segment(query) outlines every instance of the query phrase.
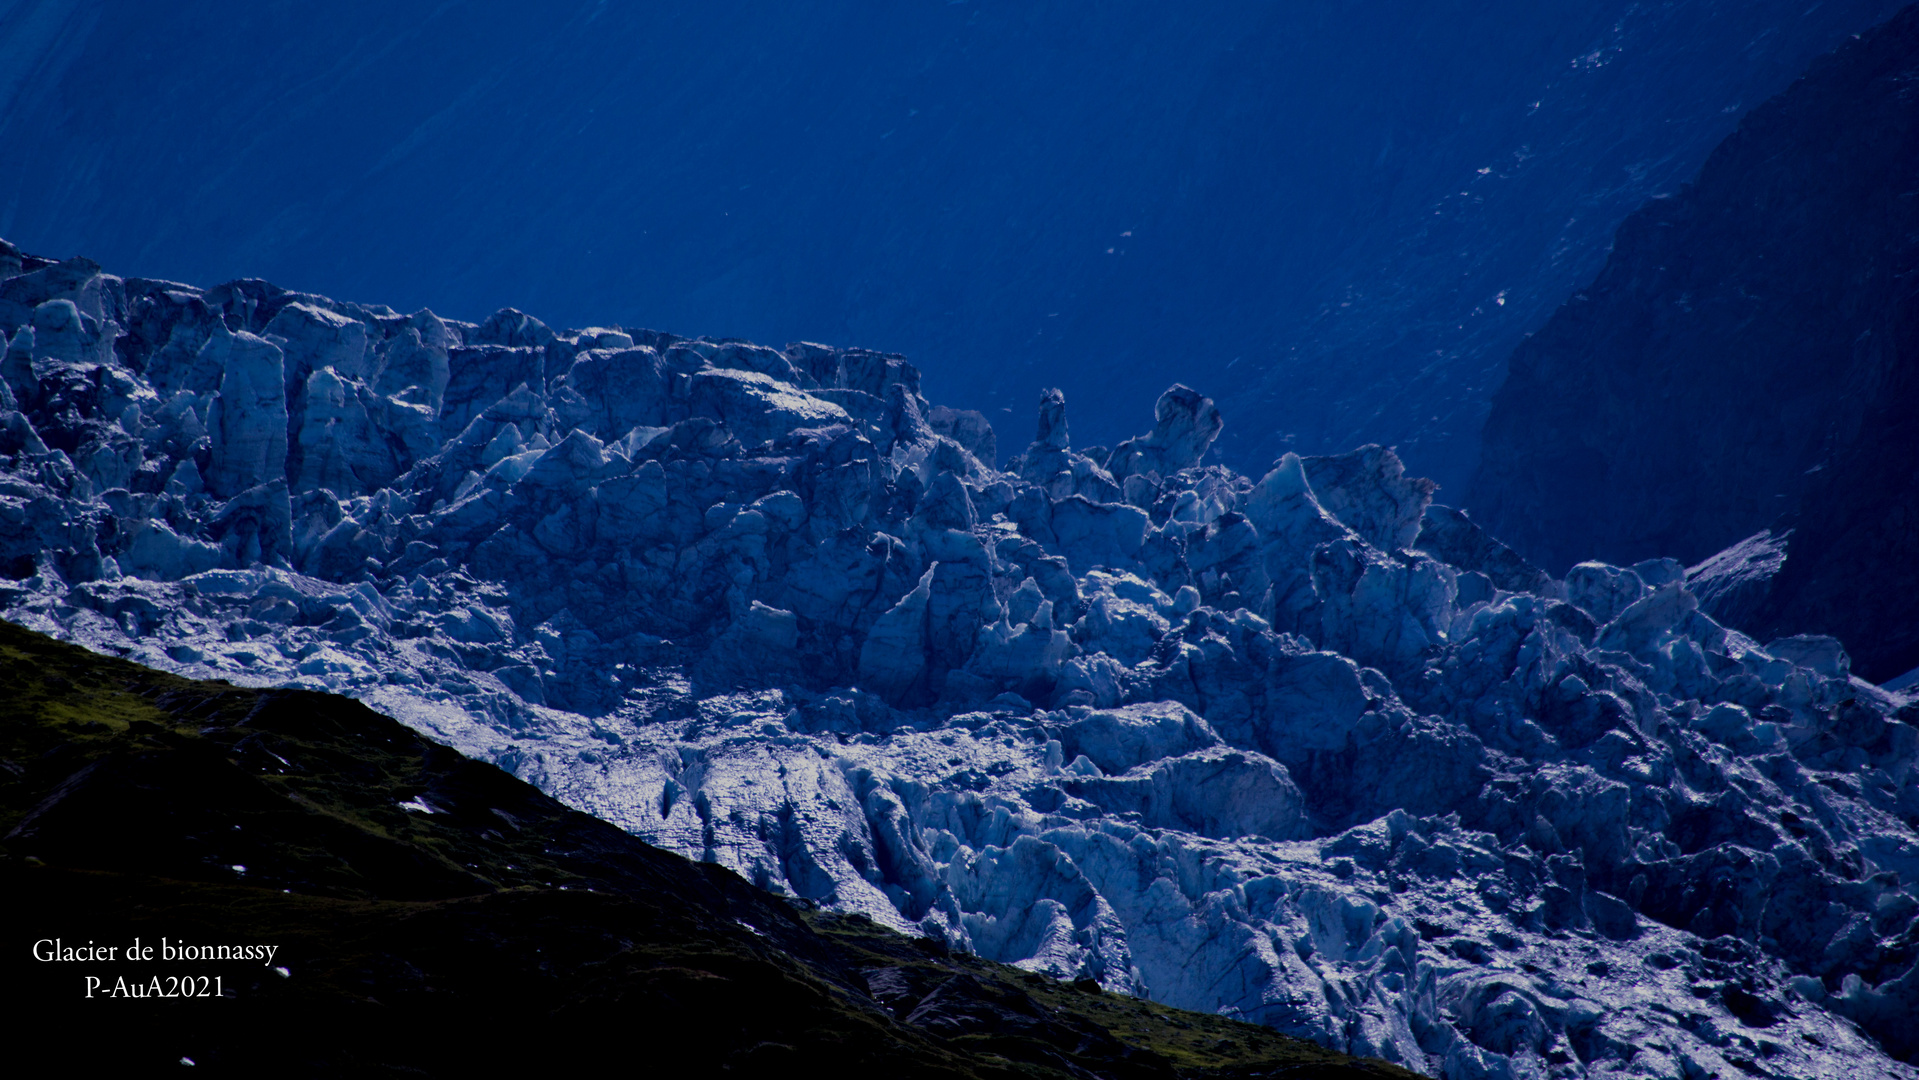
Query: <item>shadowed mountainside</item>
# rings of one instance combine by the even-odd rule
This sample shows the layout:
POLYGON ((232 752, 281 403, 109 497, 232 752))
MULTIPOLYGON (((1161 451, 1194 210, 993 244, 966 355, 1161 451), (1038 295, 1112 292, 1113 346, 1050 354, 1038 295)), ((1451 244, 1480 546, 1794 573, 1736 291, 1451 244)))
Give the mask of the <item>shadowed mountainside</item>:
POLYGON ((531 7, 494 0, 348 0, 316 7, 199 0, 164 5, 0 1, 0 234, 48 256, 88 255, 127 274, 198 282, 256 275, 305 291, 476 320, 509 303, 558 326, 600 320, 765 341, 844 341, 911 355, 936 401, 986 412, 1011 446, 1026 442, 1029 404, 1043 387, 1062 386, 1076 404, 1082 443, 1111 445, 1130 434, 1130 409, 1176 379, 1209 389, 1229 419, 1220 458, 1251 473, 1286 451, 1335 453, 1376 441, 1456 493, 1471 472, 1486 406, 1514 342, 1598 268, 1615 225, 1648 196, 1674 190, 1750 105, 1780 90, 1817 54, 1896 11, 1896 0, 1603 0, 1570 8, 1508 0, 1159 4, 1054 0, 575 3, 531 7))
POLYGON ((1727 591, 1715 614, 1761 637, 1804 632, 1843 634, 1861 674, 1888 681, 1919 662, 1919 346, 1919 7, 1823 58, 1784 94, 1753 111, 1682 192, 1644 207, 1622 226, 1606 269, 1517 350, 1484 432, 1486 451, 1469 501, 1490 530, 1551 571, 1591 557, 1624 563, 1665 553, 1695 564, 1765 529, 1785 555, 1742 589, 1727 591))

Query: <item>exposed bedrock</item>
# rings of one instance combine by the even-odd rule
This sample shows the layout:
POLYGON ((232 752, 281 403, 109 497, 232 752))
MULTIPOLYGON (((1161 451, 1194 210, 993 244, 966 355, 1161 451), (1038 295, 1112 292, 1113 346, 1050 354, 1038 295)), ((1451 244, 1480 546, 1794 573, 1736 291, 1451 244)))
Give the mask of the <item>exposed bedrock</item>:
POLYGON ((1183 386, 1166 391, 1146 432, 1110 451, 1073 444, 1062 394, 1041 401, 1039 439, 1001 466, 984 419, 928 405, 902 357, 804 343, 777 349, 618 327, 557 330, 509 309, 477 325, 291 293, 254 280, 205 289, 22 257, 39 303, 0 311, 6 341, 0 431, 0 598, 7 618, 173 671, 349 692, 657 845, 727 866, 760 885, 1049 974, 1249 1019, 1445 1077, 1919 1076, 1907 1026, 1919 977, 1919 705, 1855 677, 1839 639, 1803 634, 1762 645, 1717 620, 1679 562, 1583 563, 1556 577, 1528 563, 1376 445, 1333 457, 1284 456, 1258 478, 1199 463, 1221 427, 1211 401, 1183 386))
POLYGON ((1605 269, 1517 349, 1485 428, 1484 457, 1466 502, 1492 532, 1553 574, 1589 557, 1625 564, 1667 555, 1691 565, 1695 589, 1712 617, 1764 640, 1803 632, 1842 636, 1864 675, 1890 681, 1919 662, 1919 377, 1919 207, 1913 163, 1919 159, 1919 9, 1911 8, 1823 58, 1788 90, 1750 113, 1685 189, 1644 206, 1621 226, 1605 269))

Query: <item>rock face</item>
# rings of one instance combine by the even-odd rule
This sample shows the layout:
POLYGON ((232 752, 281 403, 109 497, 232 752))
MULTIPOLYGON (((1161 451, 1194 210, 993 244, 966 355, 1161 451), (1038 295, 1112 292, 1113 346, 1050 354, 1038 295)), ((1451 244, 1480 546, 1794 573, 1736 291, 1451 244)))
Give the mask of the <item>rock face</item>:
POLYGON ((1712 615, 1760 637, 1809 632, 1844 635, 1863 674, 1884 680, 1919 666, 1919 469, 1919 208, 1912 162, 1919 159, 1919 11, 1911 9, 1825 58, 1788 91, 1750 114, 1682 193, 1648 205, 1622 226, 1607 268, 1518 350, 1485 430, 1485 454, 1468 502, 1493 532, 1550 571, 1590 557, 1625 563, 1666 554, 1694 564, 1712 615))
POLYGON ((652 843, 732 869, 752 882, 1034 971, 1255 1022, 1443 1077, 1782 1075, 1919 1077, 1906 1018, 1919 1006, 1919 706, 1853 676, 1839 641, 1799 635, 1763 646, 1710 617, 1674 559, 1540 573, 1374 446, 1336 457, 1284 457, 1258 478, 1199 462, 1219 426, 1211 402, 1181 386, 1162 396, 1151 429, 1113 451, 1075 446, 1059 393, 1040 402, 1040 439, 997 469, 983 423, 929 406, 902 357, 801 343, 778 349, 617 327, 557 331, 510 309, 478 325, 286 292, 255 280, 202 289, 20 257, 43 300, 8 315, 0 474, 0 602, 8 619, 175 672, 347 692, 652 843))

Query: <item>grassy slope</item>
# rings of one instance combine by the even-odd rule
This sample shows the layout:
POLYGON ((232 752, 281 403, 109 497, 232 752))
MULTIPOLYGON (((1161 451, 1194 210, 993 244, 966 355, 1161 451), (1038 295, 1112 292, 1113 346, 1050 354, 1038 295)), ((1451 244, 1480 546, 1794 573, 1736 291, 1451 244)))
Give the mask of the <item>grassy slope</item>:
POLYGON ((190 1057, 197 1073, 431 1076, 577 1067, 747 1075, 798 1070, 931 1077, 1411 1076, 1384 1063, 1360 1061, 1253 1026, 1066 985, 894 934, 862 918, 799 910, 722 870, 654 849, 346 699, 298 691, 256 691, 165 676, 0 623, 0 896, 5 896, 15 1060, 43 1070, 176 1067, 190 1057), (259 961, 35 963, 29 951, 37 938, 121 946, 139 936, 144 943, 275 944, 283 976, 259 961), (154 976, 219 975, 224 999, 85 1000, 86 976, 145 984, 154 976))

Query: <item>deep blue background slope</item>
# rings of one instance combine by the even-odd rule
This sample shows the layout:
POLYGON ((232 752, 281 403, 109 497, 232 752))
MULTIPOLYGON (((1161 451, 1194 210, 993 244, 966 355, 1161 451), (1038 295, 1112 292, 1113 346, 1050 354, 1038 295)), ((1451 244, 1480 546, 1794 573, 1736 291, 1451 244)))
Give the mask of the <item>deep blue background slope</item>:
POLYGON ((297 288, 477 318, 509 302, 560 325, 608 321, 762 340, 823 339, 906 352, 926 369, 930 397, 988 411, 1009 449, 1025 442, 1038 388, 1064 386, 1080 441, 1110 443, 1141 428, 1152 394, 1177 377, 1220 397, 1229 423, 1221 452, 1252 469, 1281 449, 1340 450, 1367 439, 1400 444, 1411 465, 1457 492, 1476 459, 1479 427, 1512 345, 1601 264, 1613 228, 1635 205, 1687 178, 1745 109, 1785 86, 1812 57, 1897 8, 1890 0, 1594 2, 1569 9, 1516 2, 1143 3, 835 0, 526 6, 496 2, 68 4, 12 0, 0 17, 0 234, 42 255, 88 254, 124 272, 199 281, 258 275, 297 288))
POLYGON ((1625 564, 1658 554, 1696 564, 1763 529, 1780 538, 1786 561, 1773 580, 1706 603, 1716 618, 1766 639, 1807 631, 1843 637, 1861 674, 1886 682, 1919 663, 1919 382, 1919 4, 1823 58, 1784 93, 1751 112, 1677 195, 1647 204, 1623 224, 1606 268, 1517 349, 1484 429, 1485 455, 1467 504, 1487 527, 1552 573, 1590 557, 1625 564))

